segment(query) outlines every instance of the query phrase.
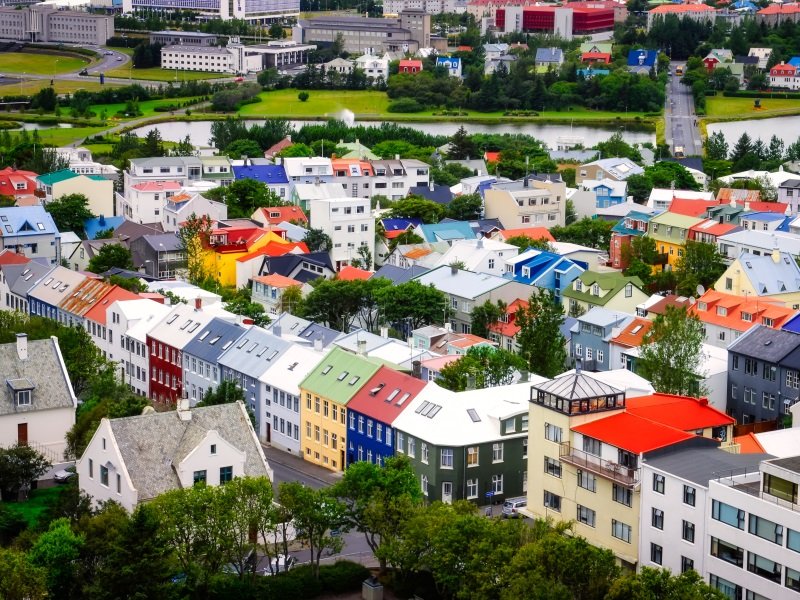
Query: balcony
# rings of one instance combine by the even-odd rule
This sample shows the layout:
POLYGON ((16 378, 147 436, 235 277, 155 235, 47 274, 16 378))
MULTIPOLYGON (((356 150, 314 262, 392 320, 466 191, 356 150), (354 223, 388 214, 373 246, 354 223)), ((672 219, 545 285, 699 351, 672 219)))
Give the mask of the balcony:
POLYGON ((633 488, 640 482, 640 470, 622 465, 593 455, 572 447, 569 442, 563 442, 560 447, 560 460, 579 468, 584 469, 604 478, 611 480, 615 483, 633 488))

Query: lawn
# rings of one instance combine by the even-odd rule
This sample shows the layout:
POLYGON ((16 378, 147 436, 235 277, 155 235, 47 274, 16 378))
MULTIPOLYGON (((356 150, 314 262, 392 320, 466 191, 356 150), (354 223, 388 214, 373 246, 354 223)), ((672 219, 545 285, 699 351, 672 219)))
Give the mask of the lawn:
POLYGON ((44 75, 51 75, 78 71, 90 62, 88 58, 84 59, 71 56, 58 56, 50 54, 40 54, 20 52, 10 52, 8 53, 0 53, 0 73, 12 73, 16 74, 25 73, 44 75))
MULTIPOLYGON (((138 104, 142 115, 134 118, 149 117, 158 114, 170 114, 168 113, 156 113, 155 108, 160 106, 179 105, 189 100, 195 99, 195 97, 189 98, 181 98, 153 100, 143 101, 138 104)), ((126 107, 126 103, 116 103, 112 104, 105 104, 93 105, 91 109, 98 117, 104 110, 108 118, 114 117, 118 112, 123 111, 126 107)))
POLYGON ((50 507, 56 502, 63 489, 62 487, 50 487, 31 491, 28 500, 24 502, 13 502, 3 503, 9 510, 23 517, 28 523, 28 527, 34 527, 39 517, 50 507))
POLYGON ((262 116, 277 115, 300 118, 333 117, 347 108, 358 116, 367 115, 381 116, 387 114, 388 98, 384 92, 372 91, 320 90, 309 90, 309 99, 305 102, 301 102, 298 98, 298 90, 292 89, 286 89, 260 93, 260 102, 243 106, 240 111, 241 116, 262 116))
MULTIPOLYGON (((176 71, 162 69, 157 67, 141 69, 130 69, 128 65, 106 71, 106 77, 129 79, 137 80, 164 81, 162 82, 175 81, 176 75, 176 71)), ((188 81, 212 79, 230 77, 230 74, 187 71, 177 71, 177 77, 178 81, 188 81)), ((99 73, 90 71, 90 75, 94 77, 99 77, 99 73)))
MULTIPOLYGON (((107 127, 80 127, 68 128, 52 127, 54 128, 42 129, 37 130, 40 140, 45 143, 58 147, 67 146, 77 141, 81 141, 87 137, 95 135, 99 132, 107 129, 107 127)), ((16 132, 11 132, 13 137, 16 132)))
MULTIPOLYGON (((105 88, 114 87, 119 87, 120 84, 108 84, 102 85, 95 79, 87 78, 80 81, 73 81, 55 80, 54 85, 55 89, 58 94, 72 93, 78 90, 97 91, 105 88)), ((36 93, 41 89, 45 87, 49 87, 50 80, 41 79, 24 81, 20 83, 8 84, 0 86, 0 96, 23 95, 32 95, 36 93)))
POLYGON ((733 117, 750 117, 763 114, 795 112, 800 112, 800 101, 793 99, 779 99, 761 98, 761 110, 754 109, 754 98, 737 98, 720 96, 706 97, 706 112, 708 117, 728 118, 733 117))

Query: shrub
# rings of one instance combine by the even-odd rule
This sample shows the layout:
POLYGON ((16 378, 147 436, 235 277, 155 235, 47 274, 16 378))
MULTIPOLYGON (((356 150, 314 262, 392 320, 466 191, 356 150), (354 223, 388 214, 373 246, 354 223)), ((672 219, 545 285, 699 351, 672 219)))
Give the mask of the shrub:
POLYGON ((408 97, 404 97, 396 100, 389 104, 388 109, 387 107, 388 112, 399 113, 415 113, 424 110, 424 106, 414 99, 408 97))
POLYGON ((305 102, 308 100, 309 96, 308 92, 303 91, 298 94, 298 98, 301 102, 305 102))
POLYGON ((321 566, 320 571, 320 580, 325 591, 337 594, 360 589, 362 582, 369 577, 370 573, 368 569, 361 564, 348 561, 337 561, 334 565, 329 565, 321 566))

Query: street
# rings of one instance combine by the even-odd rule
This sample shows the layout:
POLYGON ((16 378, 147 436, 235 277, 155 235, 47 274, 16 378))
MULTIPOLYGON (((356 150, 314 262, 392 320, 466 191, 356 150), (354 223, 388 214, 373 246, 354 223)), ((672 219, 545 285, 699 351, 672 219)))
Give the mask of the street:
MULTIPOLYGON (((695 156, 702 155, 702 142, 695 112, 693 98, 690 87, 680 83, 681 77, 673 73, 669 79, 666 89, 665 119, 666 123, 665 131, 666 141, 674 153, 675 147, 683 146, 685 156, 695 156)), ((685 63, 673 63, 670 67, 673 71, 678 66, 685 66, 685 63)))

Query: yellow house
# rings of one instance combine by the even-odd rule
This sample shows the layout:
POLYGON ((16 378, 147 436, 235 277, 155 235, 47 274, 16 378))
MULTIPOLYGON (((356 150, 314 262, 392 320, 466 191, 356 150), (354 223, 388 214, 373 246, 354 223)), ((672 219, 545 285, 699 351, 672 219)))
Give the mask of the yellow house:
POLYGON ((100 175, 86 175, 78 174, 68 169, 64 169, 37 177, 37 193, 43 200, 45 205, 64 196, 72 194, 82 194, 87 198, 88 202, 87 208, 95 215, 113 216, 114 212, 114 196, 113 181, 100 175))
POLYGON ((239 258, 262 248, 271 243, 282 244, 291 244, 288 240, 284 239, 279 232, 271 231, 254 226, 244 227, 237 226, 215 229, 210 232, 208 240, 203 249, 203 268, 205 272, 217 279, 222 286, 236 286, 237 282, 236 262, 239 258))
POLYGON ((299 385, 301 400, 300 418, 301 422, 301 452, 304 459, 333 471, 342 471, 346 464, 347 404, 377 371, 382 364, 359 355, 348 352, 340 348, 335 348, 320 363, 299 385))
POLYGON ((800 309, 800 267, 792 255, 775 249, 771 254, 759 255, 744 253, 734 260, 714 285, 715 290, 747 298, 763 298, 777 301, 792 309, 800 309))
POLYGON ((678 260, 683 257, 684 248, 689 237, 689 229, 704 220, 699 218, 669 212, 665 212, 650 219, 649 228, 646 235, 655 241, 657 252, 663 257, 664 263, 652 266, 654 271, 661 271, 664 264, 663 270, 669 270, 673 269, 678 260))

